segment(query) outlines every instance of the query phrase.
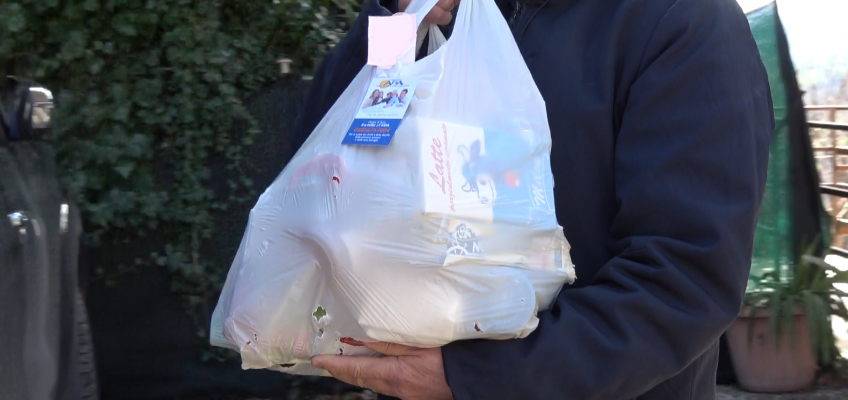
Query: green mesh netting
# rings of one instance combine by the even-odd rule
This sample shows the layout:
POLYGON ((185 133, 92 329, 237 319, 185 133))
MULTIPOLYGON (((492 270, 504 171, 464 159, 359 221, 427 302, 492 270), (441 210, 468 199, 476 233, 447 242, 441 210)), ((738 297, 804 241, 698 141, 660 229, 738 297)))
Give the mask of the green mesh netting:
POLYGON ((775 126, 771 143, 766 190, 756 230, 751 274, 752 278, 774 269, 792 265, 806 248, 818 239, 815 253, 820 256, 830 244, 829 216, 824 210, 819 191, 819 179, 813 160, 813 153, 807 128, 801 97, 776 4, 772 3, 748 14, 748 19, 769 78, 774 106, 775 126))

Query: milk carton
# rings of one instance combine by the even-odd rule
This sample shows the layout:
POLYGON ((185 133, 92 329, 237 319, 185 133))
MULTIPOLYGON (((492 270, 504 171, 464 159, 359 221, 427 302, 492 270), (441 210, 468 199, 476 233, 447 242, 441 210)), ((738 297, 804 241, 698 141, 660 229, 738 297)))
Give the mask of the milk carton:
POLYGON ((421 170, 424 174, 423 181, 423 211, 425 215, 472 221, 479 223, 504 223, 548 229, 556 229, 556 225, 551 223, 554 214, 553 193, 553 179, 545 162, 549 156, 542 148, 534 149, 526 139, 517 134, 486 131, 480 128, 446 123, 438 121, 416 121, 421 147, 421 170))

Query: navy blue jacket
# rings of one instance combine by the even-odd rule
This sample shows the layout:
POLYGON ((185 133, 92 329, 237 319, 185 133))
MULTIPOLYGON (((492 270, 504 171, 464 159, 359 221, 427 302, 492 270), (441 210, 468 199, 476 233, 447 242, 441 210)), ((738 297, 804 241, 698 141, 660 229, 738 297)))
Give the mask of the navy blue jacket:
MULTIPOLYGON (((503 341, 469 341, 453 343, 442 348, 447 378, 456 400, 535 400, 714 399, 719 337, 738 315, 750 268, 755 225, 764 190, 773 115, 768 79, 745 16, 735 0, 549 0, 516 7, 501 5, 526 62, 546 102, 553 143, 552 158, 557 216, 571 244, 579 281, 562 291, 553 309, 540 313, 540 327, 526 339, 503 341)), ((318 70, 304 111, 297 122, 295 148, 299 147, 366 61, 368 15, 389 15, 391 6, 368 0, 357 23, 318 70)))

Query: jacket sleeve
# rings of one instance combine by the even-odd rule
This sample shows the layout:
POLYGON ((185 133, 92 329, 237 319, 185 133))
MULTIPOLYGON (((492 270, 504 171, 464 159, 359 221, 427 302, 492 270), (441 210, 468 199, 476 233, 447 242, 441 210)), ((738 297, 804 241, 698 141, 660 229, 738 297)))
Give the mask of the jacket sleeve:
POLYGON ((616 143, 614 159, 617 211, 606 243, 612 257, 586 286, 562 291, 551 310, 539 313, 539 328, 525 339, 504 341, 463 341, 445 346, 442 351, 447 378, 456 400, 545 399, 607 400, 635 398, 680 372, 710 348, 738 315, 750 270, 755 225, 765 187, 770 137, 774 124, 768 78, 746 19, 734 1, 678 0, 666 11, 649 39, 636 77, 631 83, 616 143))
POLYGON ((296 120, 290 150, 290 159, 296 153, 325 115, 367 62, 367 54, 368 16, 390 16, 397 11, 397 0, 365 0, 362 6, 362 11, 344 38, 321 63, 312 80, 309 91, 296 120))

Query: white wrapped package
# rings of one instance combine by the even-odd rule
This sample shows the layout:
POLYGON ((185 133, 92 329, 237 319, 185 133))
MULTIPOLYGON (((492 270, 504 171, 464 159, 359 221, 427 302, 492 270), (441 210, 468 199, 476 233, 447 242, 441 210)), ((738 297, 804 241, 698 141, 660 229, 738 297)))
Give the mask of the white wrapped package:
MULTIPOLYGON (((337 101, 274 183, 262 194, 252 210, 244 237, 231 267, 211 323, 212 344, 239 350, 244 368, 266 368, 294 374, 322 375, 310 365, 310 357, 319 354, 372 355, 362 342, 382 341, 429 348, 464 339, 509 339, 527 337, 538 325, 537 312, 550 306, 563 285, 576 279, 567 242, 556 220, 550 159, 551 140, 543 100, 496 5, 489 0, 462 0, 451 40, 431 40, 430 57, 385 71, 367 65, 337 101), (374 82, 391 94, 393 85, 411 89, 412 96, 399 99, 410 106, 388 145, 344 145, 358 117, 399 101, 380 101, 374 82)), ((423 17, 436 0, 413 0, 409 12, 423 17)), ((437 29, 430 28, 431 37, 441 37, 437 29)))

